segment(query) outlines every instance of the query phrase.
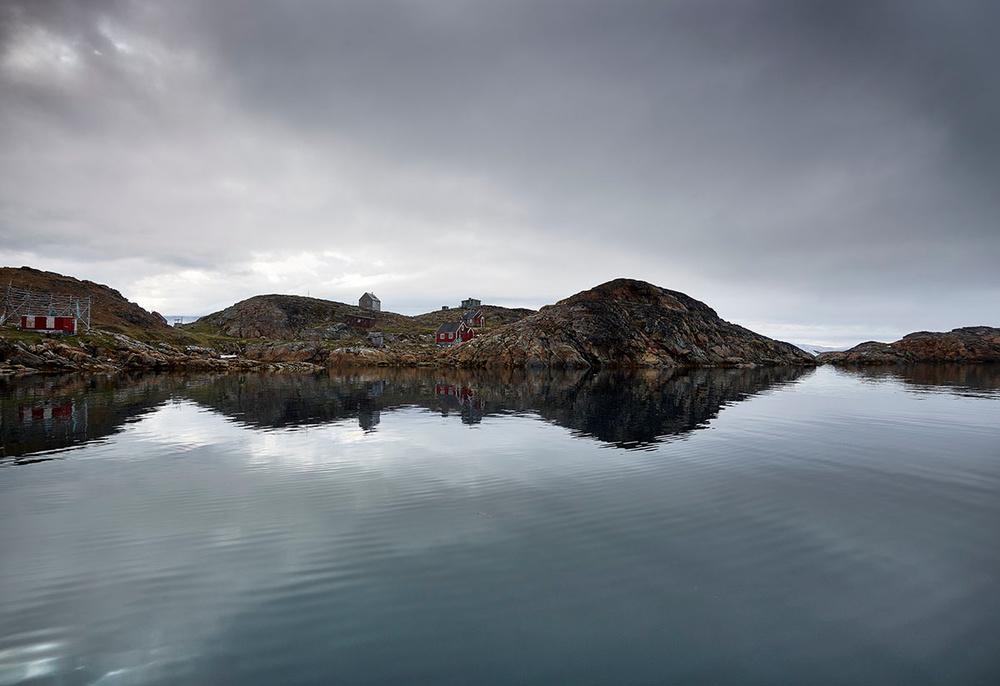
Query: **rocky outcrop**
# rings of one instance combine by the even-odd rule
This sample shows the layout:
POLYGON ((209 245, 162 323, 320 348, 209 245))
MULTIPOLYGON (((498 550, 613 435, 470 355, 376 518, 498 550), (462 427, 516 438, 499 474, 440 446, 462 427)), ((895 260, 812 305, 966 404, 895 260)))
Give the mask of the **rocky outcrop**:
POLYGON ((162 332, 170 332, 170 327, 161 315, 147 311, 135 303, 128 300, 119 292, 107 286, 52 272, 43 271, 27 267, 14 268, 10 267, 0 267, 0 283, 4 289, 9 284, 17 288, 82 298, 91 297, 91 326, 96 327, 126 329, 137 327, 162 332))
POLYGON ((817 362, 839 365, 877 365, 908 364, 922 362, 943 362, 966 363, 1000 362, 1000 328, 980 326, 959 328, 947 332, 918 332, 912 333, 893 343, 865 342, 845 351, 823 353, 817 357, 817 362))
POLYGON ((36 341, 0 339, 0 377, 19 376, 41 373, 151 371, 183 370, 188 371, 320 371, 323 367, 310 361, 303 355, 273 355, 264 359, 255 359, 247 355, 221 354, 213 349, 192 345, 182 346, 164 342, 146 343, 116 332, 99 332, 85 340, 76 338, 40 338, 36 341))
POLYGON ((413 326, 413 318, 391 312, 369 312, 349 304, 317 298, 293 295, 270 294, 255 296, 239 302, 223 310, 207 315, 184 327, 191 330, 242 339, 297 340, 342 340, 363 336, 366 326, 357 324, 357 317, 370 318, 374 328, 406 331, 413 326))
POLYGON ((772 365, 813 365, 815 358, 793 345, 773 340, 723 320, 707 305, 684 294, 640 281, 618 279, 572 296, 523 319, 460 346, 448 356, 456 366, 483 367, 721 367, 772 365))
POLYGON ((272 294, 255 296, 237 303, 225 309, 201 318, 192 327, 210 328, 217 333, 235 338, 252 339, 264 338, 290 340, 297 339, 303 330, 314 328, 321 322, 338 321, 354 308, 343 303, 301 296, 272 294))

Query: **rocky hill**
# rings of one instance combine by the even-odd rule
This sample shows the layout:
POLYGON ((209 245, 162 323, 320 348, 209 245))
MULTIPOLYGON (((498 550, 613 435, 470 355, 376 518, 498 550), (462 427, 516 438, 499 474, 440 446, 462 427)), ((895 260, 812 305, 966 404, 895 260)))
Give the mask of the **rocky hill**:
POLYGON ((967 363, 1000 362, 1000 328, 980 326, 959 328, 947 332, 917 332, 909 334, 892 343, 868 341, 842 352, 827 352, 818 356, 817 362, 839 365, 870 365, 903 364, 922 362, 956 362, 967 363))
MULTIPOLYGON (((295 295, 268 294, 255 296, 203 317, 185 327, 193 330, 210 332, 236 338, 253 339, 297 340, 323 337, 324 332, 338 325, 345 327, 350 315, 361 315, 362 311, 356 306, 334 301, 295 295)), ((400 323, 408 319, 402 315, 387 312, 374 313, 377 326, 400 323)))
MULTIPOLYGON (((223 310, 203 317, 184 328, 242 339, 299 340, 346 340, 352 337, 351 316, 365 315, 374 317, 373 328, 399 336, 404 339, 418 340, 420 336, 429 336, 441 323, 458 320, 464 311, 460 309, 439 310, 411 317, 391 312, 363 312, 359 307, 340 302, 302 296, 270 294, 255 296, 237 303, 223 310)), ((488 328, 520 320, 534 311, 525 309, 512 309, 495 306, 482 306, 488 328)))
POLYGON ((765 365, 812 365, 815 358, 793 345, 773 340, 721 319, 710 307, 684 294, 637 280, 618 279, 577 294, 461 346, 451 353, 452 362, 458 366, 565 367, 711 367, 765 365))
POLYGON ((87 280, 82 280, 52 272, 43 271, 27 267, 0 267, 0 291, 5 290, 8 285, 18 288, 22 288, 62 295, 81 297, 91 296, 91 326, 109 329, 129 330, 137 327, 165 332, 170 330, 168 323, 161 315, 146 310, 135 303, 128 300, 119 292, 107 286, 87 280))

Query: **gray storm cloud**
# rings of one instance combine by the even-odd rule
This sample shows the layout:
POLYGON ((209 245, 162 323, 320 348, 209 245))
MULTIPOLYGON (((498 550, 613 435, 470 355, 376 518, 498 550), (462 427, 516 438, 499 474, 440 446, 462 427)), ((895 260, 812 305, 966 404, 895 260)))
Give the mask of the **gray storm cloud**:
POLYGON ((0 13, 0 262, 40 266, 111 283, 149 308, 199 314, 259 292, 293 292, 349 300, 360 290, 376 290, 390 309, 422 312, 472 292, 497 303, 538 305, 620 275, 642 278, 703 298, 728 318, 778 337, 834 343, 1000 321, 1000 87, 994 74, 997 3, 820 2, 242 2, 7 2, 0 13))

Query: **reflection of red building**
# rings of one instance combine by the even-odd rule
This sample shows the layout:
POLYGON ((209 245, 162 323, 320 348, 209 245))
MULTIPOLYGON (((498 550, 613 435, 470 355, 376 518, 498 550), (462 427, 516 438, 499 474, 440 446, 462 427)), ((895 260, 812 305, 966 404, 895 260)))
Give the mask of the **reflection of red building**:
POLYGON ((439 383, 435 385, 435 395, 443 397, 454 397, 458 399, 460 405, 480 409, 482 406, 482 401, 477 397, 475 389, 465 386, 458 386, 451 384, 439 383))
POLYGON ((482 410, 482 403, 481 398, 477 397, 474 389, 463 386, 459 391, 460 401, 462 405, 477 410, 482 410))
POLYGON ((435 394, 441 396, 456 396, 457 394, 456 387, 453 385, 440 383, 435 385, 435 394))
POLYGON ((48 404, 32 406, 21 406, 20 411, 21 421, 25 423, 55 419, 65 420, 72 417, 74 406, 73 401, 67 401, 57 405, 48 404))

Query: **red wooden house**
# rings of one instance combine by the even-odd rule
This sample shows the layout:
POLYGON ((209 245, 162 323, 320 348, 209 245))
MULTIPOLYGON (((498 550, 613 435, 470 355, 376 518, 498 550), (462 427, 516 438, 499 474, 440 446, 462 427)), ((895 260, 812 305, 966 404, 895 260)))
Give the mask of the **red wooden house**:
POLYGON ((449 322, 441 325, 437 330, 435 340, 438 345, 448 346, 453 345, 460 340, 459 333, 461 326, 461 322, 449 322))
POLYGON ((472 339, 476 334, 476 330, 464 321, 459 323, 458 335, 461 341, 466 342, 472 339))

